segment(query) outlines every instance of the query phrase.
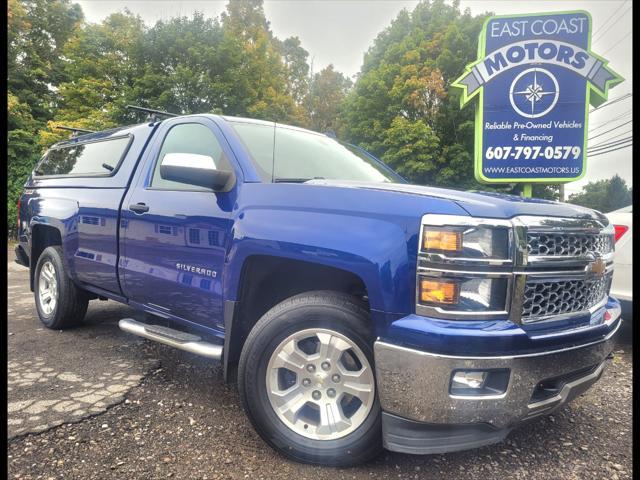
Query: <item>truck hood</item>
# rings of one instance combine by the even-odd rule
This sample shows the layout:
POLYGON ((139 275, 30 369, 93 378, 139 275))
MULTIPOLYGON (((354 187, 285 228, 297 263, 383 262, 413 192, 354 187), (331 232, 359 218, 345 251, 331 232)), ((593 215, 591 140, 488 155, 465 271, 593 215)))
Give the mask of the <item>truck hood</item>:
POLYGON ((529 198, 492 192, 471 192, 407 184, 350 181, 317 179, 306 182, 305 184, 349 188, 391 191, 407 195, 415 195, 450 200, 457 204, 472 216, 479 217, 508 219, 520 215, 527 215, 561 217, 595 219, 602 221, 605 217, 597 211, 576 205, 541 199, 529 198))

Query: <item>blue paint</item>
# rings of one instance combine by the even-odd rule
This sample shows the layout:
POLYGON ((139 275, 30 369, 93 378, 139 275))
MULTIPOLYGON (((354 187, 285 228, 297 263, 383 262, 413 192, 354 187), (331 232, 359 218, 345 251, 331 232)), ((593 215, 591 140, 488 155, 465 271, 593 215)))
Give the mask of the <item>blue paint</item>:
MULTIPOLYGON (((617 327, 619 320, 609 324, 603 323, 603 309, 591 315, 580 316, 565 320, 552 321, 537 325, 520 326, 506 320, 477 321, 444 320, 420 316, 413 314, 406 316, 391 316, 386 318, 386 328, 379 329, 378 334, 382 339, 408 347, 444 355, 497 356, 518 355, 541 352, 552 349, 559 349, 577 345, 605 337, 617 327), (553 336, 554 333, 575 329, 574 334, 553 336)), ((604 308, 609 309, 619 308, 619 302, 610 296, 604 308)))
POLYGON ((41 226, 53 227, 61 234, 65 263, 73 280, 88 290, 224 339, 224 301, 238 300, 245 262, 257 255, 299 260, 346 270, 361 278, 367 289, 375 334, 386 340, 426 350, 487 354, 542 349, 562 342, 595 339, 607 330, 607 326, 553 340, 532 340, 533 336, 594 322, 593 318, 545 323, 545 332, 536 327, 524 329, 506 320, 489 322, 436 320, 415 315, 416 268, 420 219, 426 213, 509 218, 519 214, 597 218, 593 211, 579 207, 505 195, 466 192, 410 185, 330 181, 316 181, 309 183, 262 183, 246 150, 224 118, 210 114, 173 118, 154 125, 142 125, 79 137, 71 142, 128 134, 134 137, 128 153, 115 175, 108 177, 29 178, 21 202, 21 244, 27 253, 31 253, 31 231, 41 226), (230 191, 223 193, 153 189, 148 182, 166 133, 175 125, 187 122, 202 123, 216 136, 238 179, 230 191), (141 216, 131 212, 128 205, 145 202, 151 209, 141 216))

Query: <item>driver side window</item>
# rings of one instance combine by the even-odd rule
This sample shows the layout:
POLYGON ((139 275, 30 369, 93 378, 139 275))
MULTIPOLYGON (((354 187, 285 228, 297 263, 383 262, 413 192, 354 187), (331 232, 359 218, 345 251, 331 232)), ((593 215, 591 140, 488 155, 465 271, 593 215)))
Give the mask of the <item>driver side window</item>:
POLYGON ((165 137, 160 151, 156 160, 151 184, 151 188, 159 189, 178 190, 200 190, 207 191, 207 189, 200 187, 179 182, 163 179, 160 174, 160 166, 165 155, 171 153, 186 153, 204 155, 212 157, 217 169, 232 169, 219 142, 211 130, 202 124, 194 123, 187 123, 185 124, 179 124, 171 128, 165 137))

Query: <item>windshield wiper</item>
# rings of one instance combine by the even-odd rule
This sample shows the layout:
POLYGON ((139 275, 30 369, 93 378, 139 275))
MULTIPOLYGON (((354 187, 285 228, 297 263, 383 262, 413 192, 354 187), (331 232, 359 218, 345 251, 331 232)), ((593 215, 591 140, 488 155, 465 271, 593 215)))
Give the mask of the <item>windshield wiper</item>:
POLYGON ((311 180, 322 179, 324 179, 324 177, 302 178, 294 178, 278 177, 274 179, 275 184, 276 183, 304 183, 311 180))

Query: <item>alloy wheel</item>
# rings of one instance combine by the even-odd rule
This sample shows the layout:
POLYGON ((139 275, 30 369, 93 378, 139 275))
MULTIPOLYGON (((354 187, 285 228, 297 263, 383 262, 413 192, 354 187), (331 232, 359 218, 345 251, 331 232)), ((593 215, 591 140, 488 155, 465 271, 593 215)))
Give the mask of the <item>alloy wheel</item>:
POLYGON ((360 348, 350 339, 338 332, 326 329, 306 329, 288 336, 275 349, 269 361, 266 376, 268 398, 276 414, 288 428, 305 437, 317 440, 333 440, 344 437, 356 429, 366 420, 375 400, 375 385, 374 374, 368 360, 360 348))

